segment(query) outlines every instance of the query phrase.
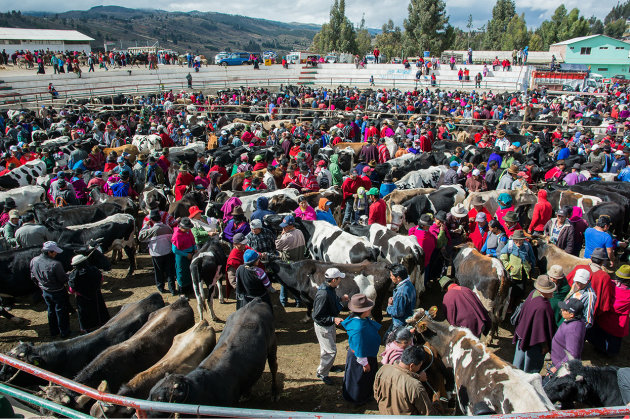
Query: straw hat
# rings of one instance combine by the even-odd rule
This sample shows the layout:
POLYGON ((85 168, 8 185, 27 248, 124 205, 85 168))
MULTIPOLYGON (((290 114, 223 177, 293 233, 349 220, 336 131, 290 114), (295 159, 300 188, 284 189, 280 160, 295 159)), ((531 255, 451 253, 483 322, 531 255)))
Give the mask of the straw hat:
POLYGON ((453 216, 459 218, 463 218, 467 216, 468 212, 462 203, 455 205, 450 211, 453 216))

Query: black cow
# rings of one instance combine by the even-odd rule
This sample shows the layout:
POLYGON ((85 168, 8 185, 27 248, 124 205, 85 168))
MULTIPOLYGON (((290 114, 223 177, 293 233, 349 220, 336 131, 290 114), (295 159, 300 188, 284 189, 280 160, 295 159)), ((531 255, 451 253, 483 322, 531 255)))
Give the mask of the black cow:
MULTIPOLYGON (((24 296, 40 292, 36 283, 31 280, 30 267, 30 261, 41 253, 41 246, 23 248, 0 252, 0 293, 15 296, 24 296)), ((71 270, 71 260, 74 255, 79 254, 90 255, 90 263, 99 268, 105 270, 110 270, 110 263, 100 250, 85 245, 75 244, 69 245, 61 245, 63 252, 57 255, 56 259, 62 263, 66 272, 71 270)))
MULTIPOLYGON (((194 370, 186 375, 172 374, 159 381, 150 392, 150 400, 163 402, 226 406, 235 405, 243 394, 247 394, 263 373, 266 361, 268 362, 272 380, 272 399, 277 400, 277 343, 272 308, 260 298, 255 299, 229 316, 219 340, 212 353, 194 370)), ((155 416, 163 416, 156 412, 155 416)))
POLYGON ((186 217, 189 215, 189 208, 192 206, 196 206, 200 208, 205 208, 207 200, 207 196, 203 192, 197 191, 193 191, 185 194, 182 199, 169 205, 168 213, 175 217, 175 218, 186 217))
POLYGON ((608 215, 612 223, 611 229, 615 234, 620 236, 624 234, 627 228, 626 215, 626 209, 620 204, 616 202, 603 202, 591 208, 586 214, 586 218, 590 226, 594 227, 597 220, 601 215, 608 215))
POLYGON ((311 316, 312 307, 317 287, 325 281, 324 277, 325 271, 329 268, 335 267, 347 274, 336 291, 341 296, 345 294, 351 296, 357 293, 363 293, 374 299, 376 308, 373 312, 373 316, 378 321, 382 320, 382 308, 387 299, 391 282, 387 262, 365 262, 357 264, 338 264, 308 259, 294 263, 285 263, 274 259, 267 264, 267 272, 271 278, 283 284, 295 295, 299 295, 307 309, 307 316, 311 316))
POLYGON ((596 367, 583 365, 581 361, 573 359, 562 365, 556 373, 544 387, 546 394, 553 403, 560 402, 563 409, 572 408, 576 400, 589 407, 600 407, 623 406, 623 402, 617 378, 618 367, 612 366, 596 367))
MULTIPOLYGON (((22 342, 8 353, 9 355, 57 374, 67 377, 72 377, 100 353, 109 347, 127 340, 141 328, 147 321, 150 314, 164 306, 164 301, 159 293, 155 293, 137 302, 124 305, 119 312, 104 325, 91 333, 68 340, 48 343, 37 346, 22 342)), ((36 384, 41 381, 30 374, 17 374, 17 370, 4 364, 0 372, 0 381, 10 381, 14 384, 24 386, 36 384)))
POLYGON ((422 214, 427 213, 436 213, 441 210, 448 213, 457 202, 462 202, 465 196, 464 190, 461 187, 450 186, 443 187, 427 195, 418 195, 402 203, 406 209, 405 214, 405 220, 410 223, 417 224, 422 214))
POLYGON ((52 208, 47 208, 45 203, 36 203, 33 208, 36 218, 39 223, 55 228, 92 223, 105 219, 109 216, 123 212, 121 207, 114 203, 105 203, 86 206, 87 205, 81 205, 52 208))
POLYGON ((192 259, 190 266, 193 288, 197 300, 200 319, 203 320, 203 310, 206 305, 206 301, 213 320, 218 320, 213 309, 213 299, 215 286, 218 288, 219 298, 223 303, 223 296, 221 280, 224 276, 227 260, 230 250, 229 246, 224 242, 217 239, 212 239, 204 244, 192 259), (207 286, 208 291, 204 290, 203 284, 207 286))

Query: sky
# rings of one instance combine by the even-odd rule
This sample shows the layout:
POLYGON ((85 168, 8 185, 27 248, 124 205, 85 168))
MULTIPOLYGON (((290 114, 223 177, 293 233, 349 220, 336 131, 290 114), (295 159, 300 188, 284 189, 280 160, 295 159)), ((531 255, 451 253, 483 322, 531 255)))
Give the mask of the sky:
MULTIPOLYGON (((86 10, 93 6, 108 5, 118 5, 131 8, 150 8, 171 11, 211 11, 277 20, 288 22, 313 23, 320 24, 328 21, 332 0, 240 0, 228 2, 216 0, 69 0, 62 1, 38 0, 26 0, 18 4, 22 11, 37 11, 60 12, 71 10, 86 10)), ((593 15, 603 19, 613 6, 617 4, 617 0, 520 0, 516 0, 517 13, 525 13, 527 23, 529 27, 536 26, 549 17, 562 2, 568 10, 578 6, 582 15, 589 17, 593 15)), ((403 19, 407 16, 407 7, 410 0, 346 0, 346 15, 357 25, 364 13, 367 26, 371 28, 379 28, 391 18, 395 24, 402 26, 403 19)), ((473 16, 474 29, 482 26, 491 16, 492 7, 496 3, 492 0, 446 0, 451 25, 465 29, 469 14, 473 16)), ((19 6, 12 0, 0 0, 0 10, 11 10, 19 6)))

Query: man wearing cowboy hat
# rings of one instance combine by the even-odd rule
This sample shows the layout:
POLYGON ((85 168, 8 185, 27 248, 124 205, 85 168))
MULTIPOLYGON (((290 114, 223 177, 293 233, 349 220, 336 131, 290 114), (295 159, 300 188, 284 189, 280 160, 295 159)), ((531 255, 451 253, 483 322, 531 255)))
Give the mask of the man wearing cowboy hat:
POLYGON ((517 177, 518 173, 518 166, 512 165, 507 169, 506 169, 502 175, 496 188, 498 190, 512 190, 512 184, 517 177))
POLYGON ((54 241, 48 241, 43 244, 41 254, 32 259, 30 263, 30 267, 31 277, 35 280, 42 291, 43 296, 48 308, 48 320, 50 333, 53 337, 59 335, 63 338, 70 337, 69 310, 69 304, 68 294, 65 287, 68 281, 68 277, 61 263, 55 259, 58 254, 64 252, 54 241))
POLYGON ((596 319, 596 323, 592 328, 587 331, 587 339, 600 351, 610 356, 618 354, 620 350, 622 339, 628 335, 629 326, 627 320, 630 313, 630 265, 622 265, 615 273, 613 282, 615 287, 614 290, 615 301, 613 310, 604 313, 596 319))
POLYGON ((447 290, 443 298, 443 308, 447 321, 452 325, 458 327, 466 327, 478 338, 489 331, 491 321, 488 312, 483 306, 478 296, 469 289, 458 285, 457 281, 447 276, 443 276, 439 281, 442 290, 447 290))
POLYGON ((475 223, 476 225, 475 219, 478 213, 486 213, 486 219, 490 220, 493 218, 489 211, 485 207, 485 201, 481 195, 475 195, 471 201, 471 209, 468 211, 467 216, 469 224, 469 231, 474 231, 475 223))
POLYGON ((313 303, 313 308, 312 317, 314 321, 314 327, 316 336, 320 346, 320 362, 317 372, 317 377, 323 381, 326 385, 333 385, 332 379, 328 375, 330 371, 339 372, 343 370, 342 368, 334 368, 333 366, 337 351, 335 336, 335 326, 340 324, 344 320, 338 316, 343 307, 341 303, 349 301, 348 295, 344 295, 343 298, 338 297, 335 291, 343 278, 345 278, 345 274, 336 268, 329 268, 325 274, 326 281, 318 287, 313 303))
POLYGON ((523 230, 518 221, 518 217, 515 211, 508 211, 502 219, 504 223, 505 231, 508 238, 510 238, 516 231, 523 230))
POLYGON ((514 359, 512 363, 515 367, 521 369, 527 373, 538 373, 542 370, 545 354, 549 351, 556 328, 553 312, 549 300, 558 286, 545 275, 541 275, 535 281, 534 288, 524 302, 517 318, 513 341, 516 345, 514 359))
POLYGON ((531 245, 527 240, 522 230, 516 230, 502 249, 500 253, 499 258, 514 281, 514 293, 516 298, 518 294, 523 294, 525 290, 525 282, 530 277, 531 269, 535 266, 536 260, 531 245))

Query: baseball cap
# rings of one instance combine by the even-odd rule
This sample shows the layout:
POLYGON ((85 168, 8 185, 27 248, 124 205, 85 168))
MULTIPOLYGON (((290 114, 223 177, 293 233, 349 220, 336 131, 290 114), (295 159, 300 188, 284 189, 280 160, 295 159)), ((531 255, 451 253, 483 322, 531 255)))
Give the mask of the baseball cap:
POLYGON ((57 253, 61 253, 64 251, 53 241, 48 241, 43 244, 42 251, 53 251, 57 253))
POLYGON ((479 176, 480 174, 480 170, 478 169, 474 169, 472 173, 473 176, 479 176))
POLYGON ((454 161, 451 161, 449 165, 451 166, 449 167, 455 167, 459 166, 459 163, 457 161, 453 160, 454 161))
POLYGON ((233 243, 236 244, 247 244, 247 240, 244 234, 240 233, 238 233, 233 236, 233 243))
POLYGON ((379 194, 379 190, 375 187, 373 187, 369 189, 369 191, 365 194, 370 195, 378 196, 379 194))
POLYGON ((16 210, 13 210, 9 211, 9 218, 11 219, 15 218, 19 218, 19 212, 16 210))
POLYGON ((343 278, 345 278, 346 275, 337 268, 329 268, 325 273, 325 277, 328 279, 343 278))
POLYGON ((294 216, 290 215, 287 215, 279 226, 283 228, 295 224, 295 220, 294 216))
POLYGON ((552 265, 549 269, 547 273, 547 275, 551 278, 558 279, 564 277, 564 275, 563 268, 559 265, 552 265))
POLYGON ((574 282, 577 282, 583 284, 587 284, 589 281, 590 277, 590 273, 588 270, 584 269, 578 269, 574 277, 574 282))
POLYGON ((568 300, 558 302, 558 307, 563 310, 565 310, 575 315, 579 315, 583 312, 584 306, 580 299, 573 298, 569 298, 568 300))
POLYGON ((485 213, 484 212, 480 212, 476 215, 475 220, 477 222, 487 221, 487 217, 485 213))
POLYGON ((250 222, 250 228, 255 229, 264 227, 263 226, 263 224, 261 220, 259 219, 255 219, 250 222))

